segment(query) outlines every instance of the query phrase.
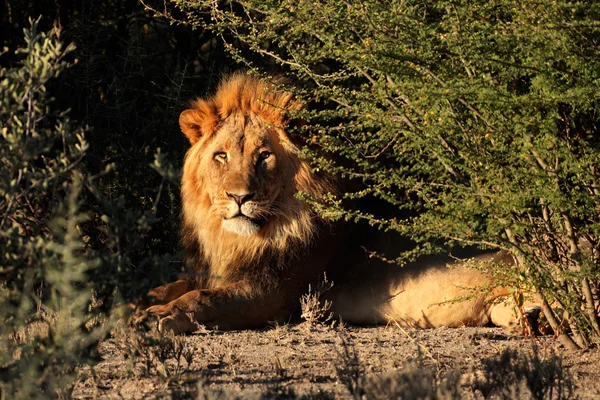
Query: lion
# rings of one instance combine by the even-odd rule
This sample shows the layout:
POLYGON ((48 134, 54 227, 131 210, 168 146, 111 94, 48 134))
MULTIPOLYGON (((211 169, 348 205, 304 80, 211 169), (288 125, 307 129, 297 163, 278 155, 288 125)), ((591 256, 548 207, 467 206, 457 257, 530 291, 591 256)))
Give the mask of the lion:
MULTIPOLYGON (((352 237, 352 231, 347 225, 330 222, 317 215, 297 194, 303 192, 316 199, 340 190, 338 182, 328 174, 315 172, 300 155, 301 140, 289 134, 290 112, 302 109, 302 105, 292 94, 278 88, 277 84, 245 74, 235 74, 223 80, 213 96, 196 100, 180 116, 179 125, 191 146, 186 153, 181 183, 182 211, 181 239, 184 250, 184 262, 189 274, 172 283, 154 289, 148 293, 153 302, 145 314, 159 318, 159 330, 186 333, 197 329, 198 324, 227 330, 262 327, 273 321, 286 321, 299 309, 301 296, 326 273, 335 286, 326 295, 332 303, 332 310, 340 319, 353 324, 380 324, 393 322, 402 326, 428 328, 435 327, 482 326, 490 323, 506 327, 514 326, 515 319, 512 305, 496 300, 509 293, 500 287, 473 294, 474 287, 494 287, 490 277, 479 271, 460 266, 449 268, 444 264, 423 266, 416 264, 407 268, 389 265, 368 257, 352 237), (362 264, 362 268, 354 268, 354 264, 362 264)), ((507 258, 506 254, 480 256, 481 260, 507 258)))

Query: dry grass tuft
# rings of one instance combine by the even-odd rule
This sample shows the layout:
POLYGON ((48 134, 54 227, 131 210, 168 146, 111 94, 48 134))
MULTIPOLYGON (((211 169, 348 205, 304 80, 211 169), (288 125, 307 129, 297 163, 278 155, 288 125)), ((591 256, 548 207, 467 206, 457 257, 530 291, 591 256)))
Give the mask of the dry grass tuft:
POLYGON ((122 352, 127 364, 127 370, 135 377, 148 377, 159 376, 165 379, 179 381, 184 373, 190 370, 194 357, 195 351, 183 336, 177 336, 171 333, 162 334, 156 328, 149 331, 142 331, 120 329, 113 332, 113 342, 122 352))
POLYGON ((571 374, 563 367, 561 358, 552 353, 544 357, 536 346, 531 352, 520 351, 507 348, 495 358, 486 359, 482 361, 483 369, 477 374, 472 386, 475 391, 479 391, 486 399, 492 397, 503 399, 523 398, 542 399, 572 399, 575 388, 571 374))
POLYGON ((338 355, 338 361, 335 367, 339 381, 346 387, 354 399, 388 399, 392 398, 441 400, 460 399, 466 397, 478 397, 506 400, 517 399, 573 399, 575 388, 572 377, 562 365, 561 359, 553 353, 544 358, 536 347, 531 351, 520 351, 508 348, 496 357, 483 359, 481 370, 476 371, 470 382, 466 382, 460 370, 450 371, 441 379, 433 368, 425 366, 421 361, 416 364, 410 363, 400 370, 394 370, 378 375, 366 375, 364 367, 353 345, 342 337, 340 346, 336 347, 338 355))
POLYGON ((300 300, 301 306, 301 318, 305 320, 310 325, 325 324, 333 319, 333 313, 330 311, 331 307, 331 301, 321 301, 321 296, 333 287, 334 283, 328 281, 325 274, 323 278, 314 288, 309 284, 308 292, 302 296, 300 300))

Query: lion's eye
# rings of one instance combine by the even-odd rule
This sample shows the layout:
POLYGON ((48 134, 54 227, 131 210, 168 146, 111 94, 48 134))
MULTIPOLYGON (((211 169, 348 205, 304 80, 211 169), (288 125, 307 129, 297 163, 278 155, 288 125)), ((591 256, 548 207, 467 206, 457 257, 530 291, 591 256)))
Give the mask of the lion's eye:
POLYGON ((218 152, 214 154, 214 159, 222 163, 225 163, 227 160, 227 154, 224 152, 218 152))
POLYGON ((267 151, 262 151, 259 155, 259 159, 262 161, 267 159, 273 154, 267 151))

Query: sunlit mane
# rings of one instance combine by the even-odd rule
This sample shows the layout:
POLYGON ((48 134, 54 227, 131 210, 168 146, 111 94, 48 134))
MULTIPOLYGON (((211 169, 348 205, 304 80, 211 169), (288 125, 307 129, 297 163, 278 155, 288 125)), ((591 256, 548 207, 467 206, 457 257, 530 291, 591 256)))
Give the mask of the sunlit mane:
POLYGON ((250 76, 235 74, 221 83, 215 95, 207 99, 198 99, 192 103, 192 110, 196 112, 194 121, 200 121, 197 128, 201 135, 196 139, 192 137, 196 132, 184 132, 194 144, 186 154, 182 182, 184 235, 190 236, 183 243, 198 240, 201 250, 210 267, 211 274, 226 280, 235 277, 237 270, 251 265, 263 263, 265 268, 269 268, 275 258, 293 257, 314 239, 317 218, 304 202, 296 198, 294 194, 301 191, 319 197, 333 189, 328 180, 313 174, 307 163, 298 157, 298 150, 285 131, 289 111, 301 109, 301 105, 290 93, 276 89, 274 85, 250 76), (236 113, 255 114, 274 128, 285 151, 284 155, 278 155, 278 162, 289 166, 295 173, 277 184, 290 188, 274 204, 274 212, 259 233, 252 235, 238 235, 222 229, 221 219, 210 212, 211 202, 202 178, 197 172, 205 150, 203 144, 218 128, 225 119, 236 113))

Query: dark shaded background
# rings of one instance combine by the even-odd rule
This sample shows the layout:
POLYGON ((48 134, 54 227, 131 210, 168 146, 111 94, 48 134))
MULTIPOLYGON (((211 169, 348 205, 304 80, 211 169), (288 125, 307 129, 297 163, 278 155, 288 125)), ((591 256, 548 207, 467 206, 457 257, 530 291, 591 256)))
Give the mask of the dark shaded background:
MULTIPOLYGON (((179 192, 177 179, 166 180, 150 166, 159 147, 174 170, 180 170, 188 142, 179 131, 178 116, 189 101, 214 89, 222 74, 238 69, 216 37, 208 31, 187 26, 171 24, 163 18, 157 18, 136 0, 60 0, 50 1, 20 0, 4 0, 0 14, 0 25, 2 29, 2 48, 11 50, 0 55, 0 64, 5 67, 15 66, 19 61, 12 51, 24 44, 23 29, 30 26, 30 19, 40 18, 39 31, 47 31, 54 25, 61 27, 63 43, 75 43, 76 49, 70 56, 73 65, 50 85, 49 90, 54 99, 53 108, 69 111, 69 115, 76 125, 85 127, 90 148, 85 159, 85 167, 90 175, 98 174, 110 163, 117 164, 113 172, 101 178, 99 184, 103 197, 120 201, 97 207, 116 219, 127 217, 125 211, 148 212, 152 226, 148 233, 122 232, 122 251, 128 259, 115 271, 107 290, 112 290, 115 285, 122 285, 121 294, 132 298, 151 285, 169 279, 181 266, 178 250, 179 192), (148 261, 151 255, 156 256, 153 262, 148 261)), ((93 220, 88 225, 89 235, 96 243, 92 246, 102 252, 105 245, 101 226, 93 220)), ((87 192, 88 204, 99 200, 87 192)), ((101 275, 108 272, 100 267, 95 273, 101 275)))

